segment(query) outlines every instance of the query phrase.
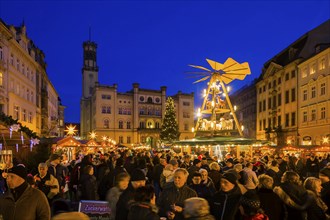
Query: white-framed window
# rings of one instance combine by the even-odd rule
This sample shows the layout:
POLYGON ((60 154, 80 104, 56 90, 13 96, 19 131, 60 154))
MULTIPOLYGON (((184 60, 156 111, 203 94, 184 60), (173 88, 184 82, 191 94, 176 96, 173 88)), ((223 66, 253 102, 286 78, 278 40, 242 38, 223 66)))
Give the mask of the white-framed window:
POLYGON ((306 78, 308 73, 307 71, 307 67, 303 69, 302 72, 302 78, 306 78))
POLYGON ((158 122, 155 123, 155 128, 158 129, 160 128, 160 123, 158 122))
POLYGON ((306 101, 308 97, 308 93, 307 90, 304 90, 303 93, 303 101, 306 101))
POLYGON ((32 123, 32 119, 33 117, 32 112, 29 112, 29 116, 28 121, 30 123, 32 123))
POLYGON ((320 95, 322 96, 326 94, 326 90, 325 83, 321 83, 320 90, 320 95))
POLYGON ((23 109, 22 112, 22 120, 24 121, 28 120, 27 119, 26 109, 23 109))
POLYGON ((30 101, 33 102, 34 102, 34 94, 31 90, 30 101))
POLYGON ((26 64, 22 63, 22 74, 25 75, 25 65, 26 64))
POLYGON ((316 119, 316 110, 314 109, 312 109, 311 114, 311 121, 315 121, 316 119))
POLYGON ((30 92, 28 88, 26 91, 26 98, 29 102, 30 100, 30 92))
POLYGON ((314 64, 316 63, 312 64, 310 71, 311 76, 313 74, 315 74, 316 70, 316 64, 314 64))
POLYGON ((303 122, 307 122, 308 118, 307 111, 304 111, 303 114, 303 122))
POLYGON ((14 115, 15 119, 20 120, 20 107, 18 106, 14 106, 14 115))
POLYGON ((109 128, 109 120, 108 119, 104 119, 103 122, 104 129, 105 128, 109 128))
POLYGON ((119 136, 119 143, 123 143, 123 136, 119 136))
POLYGON ((16 62, 16 67, 19 72, 20 70, 20 60, 18 58, 16 62))
POLYGON ((111 114, 111 107, 109 106, 106 107, 106 112, 107 114, 111 114))
POLYGON ((127 129, 131 129, 131 122, 129 121, 126 122, 126 127, 127 129))
POLYGON ((325 107, 321 107, 321 116, 320 114, 321 117, 319 118, 324 119, 326 118, 326 108, 325 107))
POLYGON ((315 98, 316 96, 316 88, 314 85, 311 89, 311 98, 315 98))
POLYGON ((119 127, 118 125, 119 129, 123 129, 123 121, 119 121, 119 127))
POLYGON ((106 106, 102 106, 101 111, 102 114, 105 114, 106 112, 106 106))

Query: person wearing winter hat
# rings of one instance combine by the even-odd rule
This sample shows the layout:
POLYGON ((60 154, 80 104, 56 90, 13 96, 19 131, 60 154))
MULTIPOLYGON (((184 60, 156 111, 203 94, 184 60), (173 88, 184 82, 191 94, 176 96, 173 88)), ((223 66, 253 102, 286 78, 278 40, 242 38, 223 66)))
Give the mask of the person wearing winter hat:
POLYGON ((128 209, 130 205, 134 200, 134 196, 137 189, 146 185, 146 178, 144 172, 140 169, 134 169, 131 175, 130 183, 126 190, 123 191, 118 200, 116 207, 116 215, 115 219, 118 220, 127 219, 128 215, 129 209, 128 209))
POLYGON ((238 213, 238 205, 240 198, 242 195, 242 193, 237 183, 237 177, 234 173, 230 172, 225 172, 222 177, 220 181, 220 189, 213 197, 210 201, 211 210, 211 214, 215 216, 216 219, 234 219, 235 217, 238 213))
POLYGON ((261 204, 260 200, 258 196, 253 190, 246 192, 241 198, 239 202, 239 208, 240 212, 243 217, 244 220, 257 220, 255 219, 262 220, 267 220, 269 219, 267 215, 266 216, 261 208, 261 204))
POLYGON ((4 195, 0 196, 0 215, 5 219, 18 219, 22 220, 37 219, 50 219, 50 208, 46 197, 40 190, 32 188, 26 181, 27 175, 27 171, 24 165, 20 164, 11 168, 5 172, 6 181, 9 188, 4 195))
POLYGON ((324 168, 319 171, 319 178, 322 182, 321 187, 322 185, 321 196, 321 197, 324 202, 328 207, 327 214, 330 215, 330 168, 324 168))

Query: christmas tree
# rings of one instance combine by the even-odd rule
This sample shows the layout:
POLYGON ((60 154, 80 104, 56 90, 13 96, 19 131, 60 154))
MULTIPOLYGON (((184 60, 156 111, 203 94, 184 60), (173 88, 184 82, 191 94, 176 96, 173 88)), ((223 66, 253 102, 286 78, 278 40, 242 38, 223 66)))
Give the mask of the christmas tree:
POLYGON ((178 124, 176 118, 176 116, 174 108, 174 102, 172 98, 170 97, 167 99, 165 113, 162 124, 160 136, 161 141, 165 143, 171 143, 176 140, 178 140, 180 135, 179 130, 178 124))

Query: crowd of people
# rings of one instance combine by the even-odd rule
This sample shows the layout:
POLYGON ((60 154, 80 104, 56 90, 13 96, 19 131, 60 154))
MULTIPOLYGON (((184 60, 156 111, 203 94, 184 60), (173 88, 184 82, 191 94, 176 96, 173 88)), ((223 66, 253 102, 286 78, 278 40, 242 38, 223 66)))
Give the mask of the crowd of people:
POLYGON ((237 158, 228 153, 221 161, 215 156, 210 156, 208 152, 197 155, 179 154, 169 150, 165 151, 139 150, 116 150, 104 154, 99 153, 84 155, 80 152, 74 160, 68 161, 65 154, 51 154, 48 160, 39 164, 37 168, 28 169, 17 161, 9 168, 1 171, 0 183, 0 219, 30 220, 35 219, 89 219, 87 215, 78 212, 77 205, 80 200, 96 200, 107 201, 110 209, 110 220, 117 220, 191 219, 220 220, 272 220, 299 219, 303 220, 330 219, 330 154, 325 154, 321 157, 313 154, 306 155, 277 153, 242 157, 237 158))

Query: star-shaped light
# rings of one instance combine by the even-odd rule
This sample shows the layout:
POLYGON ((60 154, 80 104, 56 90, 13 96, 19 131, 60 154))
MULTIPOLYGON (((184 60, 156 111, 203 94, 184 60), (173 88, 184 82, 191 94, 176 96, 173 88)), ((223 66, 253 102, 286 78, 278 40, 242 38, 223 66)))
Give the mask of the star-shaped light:
POLYGON ((95 135, 97 134, 93 131, 89 133, 90 139, 95 139, 97 135, 95 135))
POLYGON ((67 132, 67 135, 74 136, 75 134, 78 130, 74 129, 77 127, 75 125, 74 127, 71 123, 69 126, 66 126, 66 129, 68 129, 63 131, 67 132))

